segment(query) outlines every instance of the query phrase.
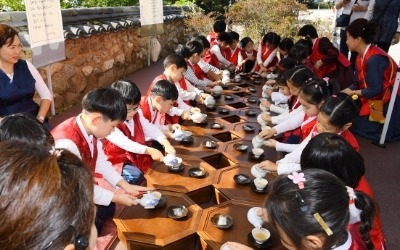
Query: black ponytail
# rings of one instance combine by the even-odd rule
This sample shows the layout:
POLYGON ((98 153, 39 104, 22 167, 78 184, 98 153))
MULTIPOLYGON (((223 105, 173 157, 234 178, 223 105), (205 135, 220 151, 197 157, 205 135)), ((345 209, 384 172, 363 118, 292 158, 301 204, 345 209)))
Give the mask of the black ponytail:
POLYGON ((359 230, 361 234, 363 240, 368 250, 372 250, 375 249, 369 234, 372 228, 374 216, 376 216, 376 210, 375 205, 371 198, 364 193, 359 191, 355 191, 355 193, 357 197, 355 200, 355 206, 359 209, 361 210, 360 218, 361 222, 359 230))

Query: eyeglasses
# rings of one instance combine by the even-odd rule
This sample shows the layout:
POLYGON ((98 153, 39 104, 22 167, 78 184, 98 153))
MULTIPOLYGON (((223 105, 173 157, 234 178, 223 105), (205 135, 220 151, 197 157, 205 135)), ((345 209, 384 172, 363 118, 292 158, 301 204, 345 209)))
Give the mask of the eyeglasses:
POLYGON ((137 111, 141 106, 140 104, 135 107, 131 108, 127 108, 127 111, 128 113, 137 111))

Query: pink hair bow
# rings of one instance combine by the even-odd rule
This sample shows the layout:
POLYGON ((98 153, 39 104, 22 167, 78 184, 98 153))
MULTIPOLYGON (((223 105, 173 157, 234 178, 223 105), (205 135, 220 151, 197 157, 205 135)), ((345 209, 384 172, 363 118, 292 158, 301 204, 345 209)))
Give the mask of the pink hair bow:
POLYGON ((298 184, 299 188, 299 189, 303 189, 304 187, 304 183, 306 180, 304 177, 304 173, 293 172, 291 175, 288 175, 288 178, 292 180, 294 184, 298 184))

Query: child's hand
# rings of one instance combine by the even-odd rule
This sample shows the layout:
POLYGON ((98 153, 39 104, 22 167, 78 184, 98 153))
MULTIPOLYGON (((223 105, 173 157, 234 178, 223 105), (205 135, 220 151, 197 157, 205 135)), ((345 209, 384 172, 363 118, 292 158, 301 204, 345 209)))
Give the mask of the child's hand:
POLYGON ((155 161, 162 162, 164 157, 164 155, 160 151, 156 149, 151 147, 147 147, 145 153, 151 156, 151 158, 155 161))
POLYGON ((201 95, 196 95, 195 99, 196 103, 203 104, 204 102, 204 100, 201 95))
POLYGON ((276 82, 276 80, 272 79, 270 79, 266 81, 266 84, 269 85, 274 85, 276 82))
POLYGON ((277 141, 274 139, 270 139, 266 141, 265 144, 266 146, 272 148, 276 148, 277 141))
POLYGON ((261 104, 261 106, 268 108, 270 108, 271 104, 268 100, 262 100, 260 104, 261 104))
POLYGON ((181 129, 181 125, 177 123, 174 124, 170 125, 169 124, 170 131, 180 130, 181 129))
POLYGON ((268 139, 274 136, 277 132, 275 129, 276 128, 272 128, 270 129, 266 129, 261 131, 258 135, 260 137, 264 139, 268 139))
POLYGON ((196 107, 192 107, 191 109, 190 107, 190 113, 201 113, 201 110, 200 109, 196 107))
POLYGON ((181 113, 181 118, 184 120, 190 120, 190 112, 186 111, 183 111, 182 115, 181 113))
POLYGON ((148 191, 154 190, 153 189, 146 187, 136 185, 132 185, 125 181, 127 185, 119 186, 122 188, 126 191, 126 193, 131 195, 134 196, 138 196, 148 191))
POLYGON ((127 206, 137 205, 138 204, 137 197, 135 197, 129 194, 123 193, 125 194, 120 194, 114 193, 112 200, 113 202, 127 206))
POLYGON ((263 161, 260 163, 258 165, 259 168, 264 169, 269 171, 273 171, 277 172, 277 164, 268 160, 267 161, 263 161))
POLYGON ((166 153, 172 154, 174 155, 176 154, 176 150, 175 149, 166 138, 163 142, 163 145, 166 153))
POLYGON ((272 93, 274 92, 273 89, 268 89, 264 92, 268 95, 271 96, 272 93))
POLYGON ((234 242, 227 242, 227 246, 228 244, 229 249, 234 250, 252 250, 252 248, 247 247, 247 246, 240 243, 234 242))
POLYGON ((263 112, 261 115, 262 119, 267 122, 271 122, 271 116, 268 114, 263 112))
POLYGON ((218 80, 218 81, 211 82, 207 85, 210 87, 214 87, 215 86, 220 85, 221 81, 222 80, 218 80))

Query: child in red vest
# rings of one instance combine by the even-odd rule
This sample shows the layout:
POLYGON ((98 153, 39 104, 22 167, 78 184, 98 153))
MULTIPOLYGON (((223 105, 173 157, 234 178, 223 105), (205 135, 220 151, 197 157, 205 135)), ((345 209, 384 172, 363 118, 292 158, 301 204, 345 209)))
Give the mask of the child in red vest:
POLYGON ((203 59, 210 64, 217 68, 228 68, 231 64, 222 54, 222 53, 232 42, 232 38, 229 33, 225 32, 223 32, 219 34, 217 38, 214 42, 209 45, 211 45, 211 49, 207 51, 203 59))
POLYGON ((144 179, 143 174, 151 167, 153 160, 158 161, 163 161, 163 153, 156 149, 149 146, 146 142, 146 137, 159 142, 162 146, 163 145, 167 153, 175 154, 175 150, 161 130, 146 119, 137 112, 140 107, 141 94, 139 88, 132 82, 128 80, 121 80, 113 83, 110 88, 118 90, 123 97, 127 108, 127 116, 124 122, 118 124, 114 131, 104 139, 104 150, 109 160, 113 165, 118 164, 123 164, 122 169, 122 176, 131 184, 135 184, 140 185, 144 179))
POLYGON ((241 50, 238 56, 238 65, 237 69, 240 70, 245 73, 254 72, 255 70, 257 54, 257 50, 254 49, 254 43, 250 37, 245 37, 240 41, 239 45, 241 49, 241 50))
POLYGON ((239 46, 238 47, 239 39, 239 35, 237 32, 231 31, 229 33, 232 38, 232 41, 230 45, 224 49, 224 56, 231 64, 232 65, 236 67, 238 66, 238 57, 240 53, 241 50, 239 46))
POLYGON ((340 85, 341 85, 341 89, 344 89, 353 83, 354 77, 353 69, 351 68, 351 64, 349 60, 335 47, 329 39, 325 37, 319 38, 316 29, 311 25, 305 25, 298 31, 298 36, 302 36, 306 38, 311 40, 313 45, 312 49, 311 54, 307 59, 309 64, 313 65, 315 69, 315 75, 322 78, 327 77, 337 80, 340 85))
POLYGON ((274 68, 278 61, 277 54, 278 50, 278 46, 281 40, 281 37, 277 34, 273 32, 267 32, 269 33, 265 34, 262 40, 259 45, 257 52, 257 64, 255 70, 257 72, 261 73, 274 70, 274 68))
POLYGON ((55 140, 55 144, 57 148, 63 148, 67 149, 82 159, 92 171, 94 177, 103 178, 114 187, 118 187, 125 191, 125 193, 115 193, 101 187, 96 184, 94 188, 94 203, 96 204, 97 210, 95 224, 100 233, 104 220, 113 217, 116 202, 128 206, 137 205, 136 196, 145 191, 149 191, 149 188, 129 184, 113 167, 104 153, 102 139, 111 133, 119 123, 126 119, 127 112, 125 103, 120 93, 116 90, 109 88, 98 88, 87 93, 82 100, 83 111, 78 116, 70 118, 55 127, 51 132, 55 140))
MULTIPOLYGON (((303 170, 314 168, 315 169, 323 169, 335 175, 344 182, 344 184, 358 191, 362 191, 372 199, 374 198, 371 188, 365 176, 365 167, 363 158, 342 136, 330 133, 322 133, 313 137, 303 150, 300 163, 303 170)), ((380 216, 377 208, 369 233, 364 229, 361 234, 359 230, 360 227, 359 218, 350 219, 349 230, 352 235, 353 242, 351 250, 364 249, 371 249, 382 250, 386 249, 386 244, 382 229, 380 216), (370 240, 368 248, 362 238, 368 238, 369 236, 370 240)))
POLYGON ((226 24, 224 20, 218 19, 220 20, 216 20, 213 25, 213 31, 209 33, 208 37, 207 35, 207 40, 211 43, 212 43, 217 39, 218 35, 226 30, 226 24))

